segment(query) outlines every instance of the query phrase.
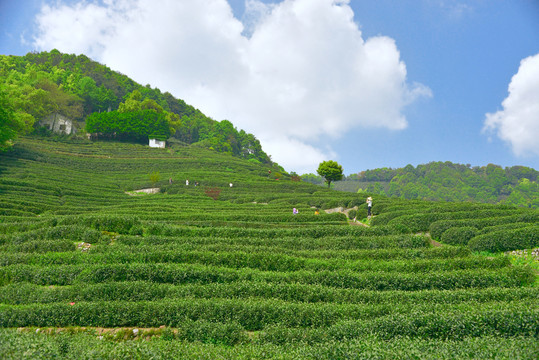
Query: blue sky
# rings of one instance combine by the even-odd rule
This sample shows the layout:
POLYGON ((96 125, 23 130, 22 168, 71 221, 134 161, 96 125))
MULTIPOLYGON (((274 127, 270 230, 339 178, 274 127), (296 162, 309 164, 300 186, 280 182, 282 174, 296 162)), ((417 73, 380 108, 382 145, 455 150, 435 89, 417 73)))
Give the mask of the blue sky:
POLYGON ((491 163, 503 166, 524 165, 539 169, 539 1, 533 0, 375 0, 284 0, 280 1, 234 0, 180 0, 176 1, 124 0, 80 1, 34 0, 12 1, 0 0, 0 54, 17 55, 54 48, 67 53, 83 53, 143 84, 149 84, 183 99, 216 120, 228 119, 238 127, 255 134, 267 152, 288 171, 315 172, 319 161, 333 159, 342 164, 346 174, 374 168, 424 164, 433 161, 445 161, 482 166, 491 163))

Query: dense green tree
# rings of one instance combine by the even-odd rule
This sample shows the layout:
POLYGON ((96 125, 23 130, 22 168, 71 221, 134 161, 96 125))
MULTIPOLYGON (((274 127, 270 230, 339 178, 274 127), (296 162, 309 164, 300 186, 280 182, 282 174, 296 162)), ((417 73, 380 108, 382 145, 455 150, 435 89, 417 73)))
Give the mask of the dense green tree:
POLYGON ((146 110, 126 112, 122 113, 118 111, 114 111, 101 113, 94 113, 87 118, 86 124, 86 128, 89 133, 96 133, 102 136, 119 139, 139 141, 147 141, 149 137, 161 139, 167 139, 170 134, 170 128, 164 114, 151 109, 144 109, 146 110))
POLYGON ((384 181, 389 182, 397 174, 397 170, 385 167, 379 169, 371 170, 367 170, 359 174, 359 181, 384 181))
POLYGON ((86 115, 96 111, 105 111, 113 107, 117 100, 113 92, 102 85, 99 88, 96 84, 95 80, 88 76, 86 76, 79 80, 76 92, 78 96, 84 100, 84 111, 86 115))
POLYGON ((145 110, 152 110, 159 114, 164 116, 167 121, 169 125, 169 131, 166 133, 174 134, 181 125, 179 115, 165 110, 162 106, 152 99, 147 98, 143 98, 141 91, 135 90, 128 96, 125 102, 119 104, 118 111, 119 113, 138 112, 145 110))
POLYGON ((329 188, 332 181, 340 181, 343 177, 343 170, 342 166, 337 163, 338 162, 331 160, 320 162, 317 172, 320 176, 324 177, 325 181, 328 185, 329 188))
POLYGON ((36 83, 35 87, 45 91, 40 93, 43 95, 39 98, 40 104, 43 110, 43 116, 47 116, 54 113, 58 113, 72 119, 81 119, 82 115, 82 101, 78 96, 65 92, 57 85, 49 79, 43 78, 36 83))
POLYGON ((15 113, 11 104, 8 100, 7 95, 0 87, 0 151, 4 151, 11 146, 11 141, 15 139, 15 138, 21 130, 21 126, 17 121, 15 117, 15 113))

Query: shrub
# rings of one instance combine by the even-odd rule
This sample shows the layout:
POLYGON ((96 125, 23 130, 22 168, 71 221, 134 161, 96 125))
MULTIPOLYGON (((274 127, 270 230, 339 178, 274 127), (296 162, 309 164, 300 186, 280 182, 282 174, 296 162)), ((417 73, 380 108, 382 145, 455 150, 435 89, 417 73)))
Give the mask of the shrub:
POLYGON ((498 217, 477 218, 477 217, 465 219, 460 218, 453 220, 448 219, 436 221, 431 224, 429 228, 432 237, 436 239, 440 239, 442 234, 448 229, 452 227, 472 226, 476 228, 480 231, 484 228, 489 227, 507 225, 508 228, 513 226, 516 223, 529 223, 529 225, 539 222, 539 211, 533 211, 533 212, 508 216, 504 216, 502 211, 498 217))
POLYGON ((364 203, 363 199, 355 198, 349 201, 347 206, 348 208, 352 208, 356 206, 358 206, 358 207, 364 203))
POLYGON ((140 225, 141 223, 139 218, 135 216, 129 215, 89 215, 91 216, 83 215, 77 216, 67 217, 58 222, 61 224, 80 224, 97 230, 121 233, 122 234, 128 234, 131 228, 136 225, 140 225))
POLYGON ((449 216, 445 213, 439 213, 433 212, 431 213, 424 213, 413 215, 404 215, 393 219, 388 222, 388 225, 404 225, 408 227, 413 232, 427 231, 432 223, 436 221, 444 219, 449 216))
MULTIPOLYGON (((432 238, 437 240, 441 240, 442 235, 449 229, 453 227, 458 227, 458 225, 456 225, 457 221, 453 220, 438 220, 440 221, 436 221, 429 226, 429 231, 432 238)), ((461 224, 461 226, 466 226, 463 224, 461 224)))
POLYGON ((74 241, 61 239, 62 240, 44 240, 28 241, 21 244, 16 244, 9 247, 9 251, 18 252, 32 253, 59 252, 65 252, 74 251, 76 248, 74 241))
POLYGON ((400 216, 406 215, 409 214, 410 210, 398 210, 400 211, 396 211, 388 212, 378 215, 371 220, 371 225, 387 225, 389 221, 400 216))
POLYGON ((532 248, 539 246, 539 226, 532 226, 525 228, 499 231, 477 236, 471 239, 468 244, 471 250, 476 251, 484 251, 495 252, 508 251, 532 248))
POLYGON ((477 229, 474 227, 467 226, 469 227, 454 227, 447 230, 442 234, 441 241, 444 243, 452 245, 463 245, 463 246, 467 245, 470 239, 477 235, 477 229))
MULTIPOLYGON (((467 337, 500 336, 508 337, 522 335, 535 336, 539 330, 537 319, 537 313, 523 306, 512 306, 508 310, 495 305, 485 310, 471 309, 462 312, 448 311, 419 311, 405 314, 395 313, 377 317, 373 319, 341 321, 325 329, 318 328, 302 329, 285 328, 279 325, 267 327, 259 339, 260 342, 281 345, 300 342, 309 344, 326 343, 331 340, 344 341, 356 338, 363 338, 368 335, 374 335, 380 339, 389 340, 400 338, 448 339, 461 340, 467 337)), ((402 355, 394 358, 401 358, 402 355)), ((404 353, 407 349, 402 349, 404 353)))
POLYGON ((234 321, 224 323, 202 320, 197 321, 187 321, 180 324, 177 337, 182 340, 192 341, 190 342, 199 341, 203 343, 208 343, 232 346, 247 341, 248 338, 244 329, 238 322, 234 321))

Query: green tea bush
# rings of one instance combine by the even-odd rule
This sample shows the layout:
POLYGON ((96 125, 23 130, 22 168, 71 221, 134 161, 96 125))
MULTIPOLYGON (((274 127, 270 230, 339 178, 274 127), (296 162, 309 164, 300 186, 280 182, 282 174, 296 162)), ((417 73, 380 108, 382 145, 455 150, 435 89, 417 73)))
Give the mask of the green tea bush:
MULTIPOLYGON (((0 358, 102 358, 106 359, 169 358, 274 358, 279 359, 394 358, 536 358, 539 288, 533 286, 538 279, 532 268, 513 264, 508 256, 477 256, 470 247, 448 245, 465 243, 465 239, 536 227, 539 217, 537 210, 480 204, 414 201, 376 196, 370 227, 350 226, 344 213, 314 215, 312 206, 354 208, 349 216, 366 217, 365 193, 344 193, 290 180, 287 174, 276 166, 257 164, 203 149, 188 146, 159 150, 140 145, 111 142, 76 142, 21 137, 10 152, 0 153, 0 210, 6 214, 0 218, 0 358), (149 186, 148 173, 161 173, 163 193, 134 197, 124 192, 149 186), (211 199, 203 192, 208 186, 222 189, 217 200, 211 199), (427 230, 445 246, 433 247, 429 236, 416 234, 427 230), (284 173, 279 182, 267 176, 269 171, 284 173), (99 339, 93 327, 111 327, 99 339), (184 186, 187 178, 201 186, 184 186), (299 209, 299 215, 292 215, 292 207, 299 209), (62 329, 43 329, 53 325, 62 329), (141 329, 137 336, 132 327, 141 329)), ((514 234, 512 243, 527 237, 514 234)))
POLYGON ((535 278, 531 269, 518 267, 510 268, 497 266, 492 269, 469 269, 449 271, 399 273, 401 272, 371 271, 358 272, 348 269, 313 271, 304 270, 289 272, 265 272, 246 268, 236 269, 195 265, 151 264, 115 264, 113 265, 71 265, 42 267, 25 265, 12 265, 0 270, 12 283, 29 282, 40 285, 68 285, 78 283, 100 283, 110 281, 149 281, 158 283, 181 284, 192 284, 227 283, 245 280, 260 281, 276 283, 296 283, 382 291, 393 290, 403 290, 414 291, 432 289, 484 288, 491 286, 516 287, 533 283, 535 278))
POLYGON ((407 314, 395 313, 366 320, 340 322, 326 329, 304 329, 284 328, 280 326, 267 327, 258 340, 263 343, 271 343, 279 345, 302 342, 312 345, 319 343, 324 343, 331 340, 342 341, 373 335, 386 341, 397 338, 412 338, 461 340, 466 337, 499 336, 506 337, 524 335, 532 337, 536 337, 539 332, 539 315, 537 311, 522 305, 515 305, 505 308, 495 304, 482 311, 473 308, 460 312, 451 311, 429 312, 412 312, 407 314))
POLYGON ((12 265, 0 269, 0 273, 5 273, 11 282, 28 282, 40 285, 67 285, 72 283, 76 279, 78 275, 85 267, 83 266, 42 266, 20 265, 12 265))
POLYGON ((491 335, 478 337, 467 337, 457 340, 431 339, 399 337, 384 341, 373 335, 365 335, 360 338, 338 341, 323 339, 317 343, 290 343, 281 341, 282 345, 275 345, 276 341, 272 343, 240 343, 233 346, 226 346, 199 341, 192 342, 184 341, 171 341, 176 338, 173 329, 167 327, 157 336, 148 341, 135 339, 130 341, 110 341, 105 337, 101 338, 91 332, 81 331, 61 331, 53 336, 34 331, 22 331, 15 329, 0 329, 0 341, 3 345, 3 352, 14 359, 30 358, 35 359, 105 359, 109 360, 156 359, 227 359, 236 360, 259 359, 317 359, 321 360, 340 359, 358 360, 363 359, 397 359, 406 358, 447 359, 536 359, 539 355, 539 350, 536 345, 537 340, 533 337, 504 337, 491 335))
MULTIPOLYGON (((518 222, 534 222, 539 221, 539 212, 531 212, 527 213, 522 210, 517 210, 513 209, 509 210, 499 209, 480 210, 472 211, 438 212, 433 209, 428 213, 420 213, 413 215, 405 215, 394 218, 387 223, 390 225, 400 223, 410 227, 412 232, 422 231, 426 231, 430 229, 431 224, 443 220, 451 220, 462 223, 466 226, 473 226, 479 229, 483 227, 505 223, 518 222), (515 215, 509 215, 515 213, 515 215)), ((438 236, 442 234, 435 233, 434 236, 438 236)))
POLYGON ((429 227, 429 232, 432 238, 437 240, 441 240, 442 235, 449 229, 455 227, 462 227, 466 226, 466 223, 460 221, 454 220, 440 220, 432 223, 429 227))
POLYGON ((514 288, 500 288, 490 287, 478 289, 426 290, 419 291, 391 290, 381 292, 372 290, 339 288, 307 284, 255 282, 245 280, 229 283, 193 284, 174 285, 170 284, 161 284, 144 281, 122 282, 109 282, 94 284, 77 284, 60 287, 47 287, 26 283, 14 283, 2 287, 0 293, 0 302, 7 305, 80 301, 87 302, 112 301, 125 301, 130 302, 188 299, 213 299, 217 293, 221 299, 245 299, 249 298, 268 299, 277 299, 289 302, 309 303, 362 304, 382 304, 386 303, 411 304, 417 303, 456 304, 467 302, 481 303, 527 301, 531 303, 539 296, 539 289, 534 287, 514 288))
POLYGON ((194 321, 190 320, 179 324, 178 331, 176 338, 181 340, 193 342, 195 341, 219 345, 232 346, 242 343, 245 343, 249 340, 247 334, 243 326, 236 321, 232 321, 224 323, 204 320, 200 320, 194 321))
MULTIPOLYGON (((167 250, 155 249, 151 252, 146 249, 134 249, 130 252, 108 252, 98 254, 94 251, 91 257, 80 254, 80 256, 68 256, 64 254, 54 257, 50 256, 49 263, 42 257, 40 263, 45 264, 87 265, 110 264, 133 264, 140 263, 148 265, 153 264, 196 264, 210 266, 218 266, 234 269, 249 268, 264 271, 272 271, 287 272, 303 270, 316 271, 346 269, 357 271, 414 272, 427 272, 435 270, 477 269, 481 268, 486 269, 501 268, 509 265, 509 260, 503 257, 493 259, 469 257, 449 259, 445 258, 437 259, 433 258, 425 259, 411 257, 406 260, 393 259, 393 261, 381 262, 377 259, 356 259, 330 258, 325 259, 309 257, 303 257, 299 254, 291 255, 284 253, 265 254, 258 252, 221 250, 216 252, 209 249, 205 251, 200 250, 192 251, 183 249, 173 250, 167 250)), ((10 261, 9 264, 35 264, 32 257, 20 258, 20 261, 10 261)))
POLYGON ((443 220, 432 223, 429 229, 432 237, 436 239, 440 239, 443 233, 448 229, 452 227, 456 227, 471 226, 477 228, 479 232, 484 228, 488 227, 509 225, 507 226, 511 227, 516 223, 527 223, 531 225, 535 223, 539 222, 539 211, 530 211, 529 213, 517 214, 509 216, 505 216, 484 218, 463 219, 451 220, 443 220))
POLYGON ((530 223, 523 222, 520 222, 516 223, 511 223, 499 225, 489 226, 485 227, 478 231, 476 235, 482 235, 493 232, 504 230, 511 230, 518 229, 531 226, 530 225, 530 223))
MULTIPOLYGON (((518 301, 507 305, 503 303, 484 303, 476 305, 472 302, 465 302, 453 305, 443 304, 362 304, 293 303, 270 299, 245 299, 240 302, 234 299, 199 299, 195 300, 187 299, 135 302, 114 301, 104 302, 85 302, 38 304, 10 306, 0 305, 0 327, 39 326, 84 326, 117 327, 135 326, 140 327, 157 327, 163 325, 180 328, 187 322, 196 321, 213 322, 232 325, 215 331, 222 334, 227 330, 239 331, 243 328, 249 331, 261 330, 273 325, 280 325, 288 328, 321 329, 336 325, 343 321, 354 321, 357 325, 364 324, 351 331, 367 334, 373 330, 380 335, 389 337, 398 336, 399 329, 405 331, 399 335, 412 331, 407 335, 414 336, 417 330, 424 332, 424 336, 442 337, 446 330, 439 324, 448 325, 463 316, 468 317, 470 331, 484 331, 481 326, 491 330, 487 324, 473 326, 474 319, 484 317, 493 322, 492 327, 508 335, 534 335, 539 327, 539 313, 526 302, 518 301), (492 313, 500 316, 491 320, 492 313), (394 324, 400 320, 400 325, 394 324), (427 314, 424 318, 421 314, 427 314)), ((456 336, 478 335, 461 332, 456 336)))
POLYGON ((90 243, 95 243, 100 241, 102 235, 100 231, 79 225, 62 225, 48 228, 42 228, 25 232, 21 232, 0 236, 0 244, 4 243, 7 244, 22 244, 26 242, 34 242, 38 240, 61 240, 82 241, 90 243))
POLYGON ((435 222, 450 217, 445 213, 429 213, 425 214, 403 215, 390 220, 387 224, 391 226, 403 225, 410 229, 411 232, 416 232, 427 231, 430 225, 435 222))
POLYGON ((24 222, 18 221, 14 222, 8 221, 8 217, 1 219, 5 222, 0 221, 0 234, 11 234, 17 232, 26 232, 32 230, 38 229, 44 227, 54 226, 51 221, 42 221, 44 220, 36 221, 22 221, 24 222))
POLYGON ((372 226, 386 225, 388 224, 390 220, 397 218, 401 216, 407 215, 411 212, 408 208, 407 210, 394 211, 382 213, 372 218, 371 223, 372 226))
POLYGON ((69 239, 78 240, 91 243, 94 243, 99 241, 101 237, 101 232, 97 230, 82 226, 78 225, 69 225, 65 226, 57 226, 50 229, 45 233, 44 238, 51 239, 69 239))
POLYGON ((336 339, 340 339, 360 336, 363 332, 369 332, 385 339, 390 339, 403 336, 410 337, 453 339, 458 340, 470 335, 475 337, 489 335, 516 336, 523 333, 529 336, 537 336, 539 332, 539 313, 526 307, 506 308, 499 307, 480 312, 476 310, 455 313, 450 311, 442 313, 425 313, 395 314, 375 319, 367 323, 359 324, 354 322, 335 326, 329 331, 336 339))
POLYGON ((61 252, 76 251, 76 246, 74 242, 70 240, 66 239, 61 239, 59 240, 44 240, 28 241, 20 244, 16 244, 8 246, 3 249, 0 246, 0 250, 3 250, 11 252, 34 253, 61 252))
MULTIPOLYGON (((307 226, 295 229, 295 228, 274 227, 267 229, 244 228, 215 226, 213 227, 192 227, 158 223, 148 223, 146 230, 146 235, 161 235, 179 237, 226 237, 236 239, 240 239, 244 237, 255 239, 276 239, 288 237, 305 238, 339 237, 342 236, 369 236, 374 237, 379 236, 401 234, 408 228, 404 226, 390 226, 368 227, 333 225, 335 226, 307 226)), ((339 213, 338 217, 344 217, 345 215, 339 213)))
POLYGON ((129 234, 132 227, 141 225, 140 219, 135 216, 126 216, 104 215, 80 215, 78 216, 65 217, 59 221, 59 225, 65 225, 78 224, 98 230, 112 232, 116 232, 122 234, 129 234))
MULTIPOLYGON (((142 262, 164 262, 181 261, 182 253, 187 250, 183 244, 176 244, 166 237, 159 237, 121 236, 116 239, 114 247, 91 247, 90 255, 79 252, 34 254, 30 253, 13 253, 5 252, 0 259, 0 266, 20 264, 45 266, 54 265, 98 264, 113 263, 142 262), (141 240, 149 240, 153 238, 158 240, 154 242, 148 241, 143 244, 141 240)), ((471 254, 469 247, 441 247, 415 248, 411 249, 390 247, 391 248, 340 250, 336 249, 328 250, 319 249, 313 250, 280 248, 272 247, 272 253, 300 257, 307 259, 320 260, 330 259, 337 261, 341 259, 349 261, 372 260, 400 260, 469 258, 471 254)), ((264 247, 241 244, 232 244, 222 244, 215 245, 211 244, 196 246, 202 251, 209 251, 250 252, 255 253, 268 250, 264 247)))
POLYGON ((355 198, 351 200, 350 200, 347 205, 348 208, 354 208, 354 207, 363 205, 364 201, 363 199, 355 198))
POLYGON ((539 226, 530 226, 525 228, 506 230, 497 231, 474 237, 469 241, 468 245, 472 251, 484 251, 495 252, 508 251, 533 248, 539 246, 539 226))
POLYGON ((447 230, 442 234, 441 241, 446 244, 461 246, 467 245, 470 239, 477 235, 477 229, 468 225, 467 227, 454 227, 447 230))

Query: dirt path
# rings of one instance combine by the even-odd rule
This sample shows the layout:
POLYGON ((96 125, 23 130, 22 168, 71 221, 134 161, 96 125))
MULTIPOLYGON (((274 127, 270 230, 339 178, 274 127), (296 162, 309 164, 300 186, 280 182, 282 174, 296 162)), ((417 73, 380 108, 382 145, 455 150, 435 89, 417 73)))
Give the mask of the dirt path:
POLYGON ((351 220, 349 223, 349 225, 354 226, 358 226, 369 227, 369 226, 356 220, 356 221, 351 220))
MULTIPOLYGON (((352 210, 358 210, 358 206, 356 206, 352 208, 336 207, 338 208, 327 209, 323 211, 328 214, 339 212, 345 214, 348 219, 349 212, 352 210)), ((350 220, 348 225, 354 226, 358 226, 369 227, 369 225, 367 225, 356 220, 350 220)))
POLYGON ((149 194, 155 194, 160 192, 160 188, 145 188, 147 189, 142 189, 130 191, 126 191, 125 193, 131 196, 135 196, 149 194))
POLYGON ((430 243, 435 247, 442 247, 442 244, 436 241, 431 238, 430 239, 430 243))
POLYGON ((343 213, 348 216, 348 213, 352 210, 358 210, 358 207, 356 206, 352 208, 336 207, 338 208, 327 209, 323 211, 328 214, 329 214, 337 212, 343 213))

